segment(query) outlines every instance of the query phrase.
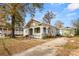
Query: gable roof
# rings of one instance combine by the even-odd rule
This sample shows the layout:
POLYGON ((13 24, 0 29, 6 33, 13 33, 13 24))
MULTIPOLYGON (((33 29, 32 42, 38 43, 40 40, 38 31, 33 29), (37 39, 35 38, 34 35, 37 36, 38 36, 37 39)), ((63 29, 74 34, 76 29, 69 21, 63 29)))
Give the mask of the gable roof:
POLYGON ((42 23, 36 20, 32 19, 30 19, 30 20, 24 27, 30 26, 29 25, 30 23, 34 21, 42 24, 42 23))
POLYGON ((44 26, 50 26, 57 29, 56 27, 45 23, 43 23, 34 19, 31 19, 25 26, 25 27, 29 26, 29 24, 33 21, 37 22, 43 25, 44 26))

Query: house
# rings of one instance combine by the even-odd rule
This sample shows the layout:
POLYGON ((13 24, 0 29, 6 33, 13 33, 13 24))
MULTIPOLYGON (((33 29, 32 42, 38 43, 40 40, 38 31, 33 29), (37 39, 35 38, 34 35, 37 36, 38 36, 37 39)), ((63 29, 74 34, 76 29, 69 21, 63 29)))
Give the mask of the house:
POLYGON ((0 37, 5 37, 5 36, 2 32, 1 30, 0 32, 0 37))
POLYGON ((24 24, 21 22, 17 23, 16 22, 15 29, 15 35, 18 36, 23 36, 23 30, 24 24))
POLYGON ((48 31, 49 26, 51 26, 52 31, 51 29, 52 36, 56 36, 57 34, 57 28, 53 26, 39 22, 39 21, 32 19, 24 26, 24 32, 23 36, 29 36, 35 38, 44 38, 42 37, 47 36, 49 32, 48 33, 49 29, 48 31))
MULTIPOLYGON (((10 35, 11 35, 11 29, 7 28, 5 22, 0 21, 0 37, 4 37, 10 35)), ((18 24, 20 25, 16 24, 15 29, 15 33, 14 34, 19 36, 23 36, 23 24, 22 23, 18 24)))
POLYGON ((67 27, 63 27, 65 28, 60 28, 59 30, 59 34, 62 36, 75 36, 75 28, 67 27))
POLYGON ((9 30, 7 30, 9 29, 4 26, 0 26, 0 37, 5 37, 6 35, 10 35, 11 31, 9 30))
POLYGON ((6 26, 5 28, 5 23, 1 21, 0 22, 0 37, 5 37, 5 34, 8 33, 7 30, 6 26))

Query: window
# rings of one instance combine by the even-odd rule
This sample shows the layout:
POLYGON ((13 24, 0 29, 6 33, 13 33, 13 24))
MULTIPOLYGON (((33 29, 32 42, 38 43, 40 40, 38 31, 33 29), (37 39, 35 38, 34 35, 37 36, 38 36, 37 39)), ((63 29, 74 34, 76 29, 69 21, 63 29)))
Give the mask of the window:
POLYGON ((19 28, 19 31, 23 31, 23 28, 19 28))
POLYGON ((34 32, 36 33, 40 33, 40 27, 36 28, 35 28, 34 32))
POLYGON ((46 33, 46 28, 43 28, 44 33, 46 33))

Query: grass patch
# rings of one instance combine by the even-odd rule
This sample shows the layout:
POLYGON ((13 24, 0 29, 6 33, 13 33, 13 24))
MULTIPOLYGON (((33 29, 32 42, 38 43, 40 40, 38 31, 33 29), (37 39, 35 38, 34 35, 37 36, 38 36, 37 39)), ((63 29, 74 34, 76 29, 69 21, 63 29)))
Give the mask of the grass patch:
POLYGON ((64 48, 67 49, 74 50, 72 49, 76 49, 79 48, 75 46, 70 44, 68 44, 64 45, 64 48))
POLYGON ((62 46, 66 49, 71 49, 69 50, 78 49, 79 47, 79 37, 78 36, 74 36, 76 37, 69 38, 69 41, 66 45, 62 46), (75 42, 72 42, 73 41, 75 42))
POLYGON ((37 45, 39 45, 47 41, 45 40, 32 40, 34 39, 31 40, 20 38, 17 39, 16 37, 16 39, 8 38, 3 38, 5 39, 1 38, 0 39, 0 55, 11 55, 22 52, 23 51, 33 47, 37 45))

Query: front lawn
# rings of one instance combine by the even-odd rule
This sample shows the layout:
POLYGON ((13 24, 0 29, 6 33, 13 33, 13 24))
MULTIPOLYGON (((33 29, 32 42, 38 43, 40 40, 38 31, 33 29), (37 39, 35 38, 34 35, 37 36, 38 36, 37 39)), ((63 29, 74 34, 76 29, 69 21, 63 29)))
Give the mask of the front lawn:
POLYGON ((23 51, 35 46, 41 44, 48 41, 44 40, 40 40, 36 39, 38 40, 34 39, 30 39, 32 40, 20 38, 16 39, 9 38, 1 39, 0 37, 0 55, 11 55, 22 52, 23 51))
MULTIPOLYGON (((58 56, 67 56, 72 55, 72 53, 73 52, 75 51, 73 50, 79 50, 79 36, 74 36, 76 37, 68 38, 68 43, 66 45, 59 47, 58 52, 57 50, 58 56)), ((75 57, 75 55, 79 53, 77 52, 74 53, 76 54, 73 54, 75 57)), ((79 55, 78 54, 78 56, 79 56, 79 55)))
POLYGON ((64 46, 65 49, 70 49, 71 50, 75 49, 79 49, 79 37, 78 36, 74 36, 76 37, 69 38, 69 42, 65 45, 64 46))

